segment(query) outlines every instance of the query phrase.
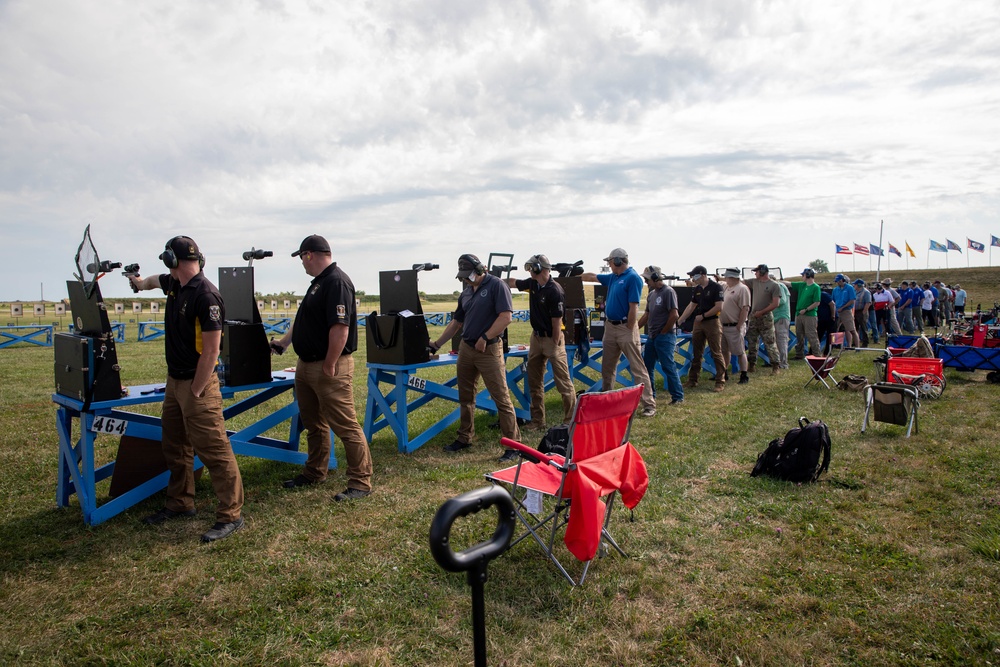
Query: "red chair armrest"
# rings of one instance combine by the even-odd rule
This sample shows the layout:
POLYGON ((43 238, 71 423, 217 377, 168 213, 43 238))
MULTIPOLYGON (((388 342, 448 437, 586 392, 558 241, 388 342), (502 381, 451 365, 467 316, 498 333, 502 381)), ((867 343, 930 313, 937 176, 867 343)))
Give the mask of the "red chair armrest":
POLYGON ((501 443, 504 447, 518 451, 520 455, 536 463, 553 463, 554 459, 550 456, 544 454, 533 448, 503 436, 501 443))

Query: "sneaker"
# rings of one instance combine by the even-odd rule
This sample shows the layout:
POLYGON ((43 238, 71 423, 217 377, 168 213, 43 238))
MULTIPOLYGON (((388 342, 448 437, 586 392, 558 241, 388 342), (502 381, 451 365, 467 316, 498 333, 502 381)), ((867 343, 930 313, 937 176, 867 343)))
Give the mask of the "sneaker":
POLYGON ((781 371, 780 367, 776 365, 775 366, 771 366, 771 376, 775 376, 780 375, 781 371))
POLYGON ((698 383, 696 382, 688 381, 685 385, 685 387, 689 389, 693 389, 697 387, 698 383))
POLYGON ((652 407, 647 407, 642 410, 641 416, 646 417, 651 417, 656 415, 656 409, 652 407))
POLYGON ((443 451, 452 453, 461 451, 470 447, 472 443, 466 443, 456 440, 450 444, 443 447, 443 451))
POLYGON ((506 449, 505 451, 498 460, 501 463, 503 463, 514 460, 518 458, 518 450, 512 449, 506 449))
POLYGON ((369 496, 372 492, 354 488, 348 488, 342 492, 334 496, 334 501, 339 502, 349 500, 360 499, 369 496))
POLYGON ((738 384, 748 384, 749 380, 748 375, 746 371, 742 372, 741 373, 739 381, 738 379, 738 384))
POLYGON ((717 393, 723 392, 724 390, 725 385, 723 384, 716 384, 713 389, 714 392, 717 393))
POLYGON ((670 405, 677 405, 685 403, 683 398, 680 399, 672 399, 669 404, 670 405))
POLYGON ((201 536, 201 542, 207 543, 223 539, 240 530, 244 525, 244 519, 241 517, 230 523, 225 523, 219 522, 215 523, 213 527, 201 536))
POLYGON ((198 512, 194 509, 178 512, 165 507, 160 510, 142 519, 142 522, 148 525, 158 525, 163 523, 168 520, 180 517, 194 517, 198 512))
POLYGON ((546 424, 543 422, 530 421, 523 425, 523 428, 526 430, 537 431, 546 429, 546 424))
POLYGON ((321 483, 326 480, 315 481, 308 479, 304 475, 300 474, 294 478, 283 482, 283 488, 293 488, 321 483))

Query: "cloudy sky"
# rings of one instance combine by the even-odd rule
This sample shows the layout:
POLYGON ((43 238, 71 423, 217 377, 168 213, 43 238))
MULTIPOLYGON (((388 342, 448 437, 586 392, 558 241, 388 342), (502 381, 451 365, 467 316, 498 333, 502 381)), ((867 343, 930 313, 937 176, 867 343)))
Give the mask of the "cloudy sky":
MULTIPOLYGON (((88 223, 102 258, 142 264, 145 273, 159 272, 157 256, 171 235, 191 234, 208 257, 210 277, 222 266, 244 265, 240 254, 252 247, 274 250, 275 257, 255 262, 258 291, 303 290, 309 279, 289 254, 306 234, 322 233, 359 289, 377 292, 378 271, 436 261, 443 269, 420 275, 424 292, 452 292, 455 260, 460 253, 510 252, 518 265, 536 251, 597 270, 610 248, 624 246, 637 267, 658 263, 668 273, 685 273, 695 264, 748 266, 763 261, 795 273, 816 257, 834 266, 834 244, 878 243, 879 221, 885 220, 885 242, 914 247, 910 267, 926 266, 928 239, 989 242, 1000 230, 1000 4, 993 0, 817 2, 432 0, 364 2, 0 0, 0 222, 2 226, 0 299, 62 298, 77 245, 88 223)), ((930 266, 966 266, 968 251, 930 255, 930 266)), ((126 279, 111 275, 102 281, 105 296, 127 296, 126 279)), ((971 256, 972 265, 987 265, 989 252, 971 256)), ((850 269, 855 258, 840 256, 838 268, 850 269)))

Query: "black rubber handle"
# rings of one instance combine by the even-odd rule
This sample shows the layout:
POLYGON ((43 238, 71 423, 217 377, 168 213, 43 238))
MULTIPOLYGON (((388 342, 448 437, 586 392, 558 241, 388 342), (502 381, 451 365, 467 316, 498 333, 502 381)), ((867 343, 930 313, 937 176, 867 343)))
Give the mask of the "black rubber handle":
POLYGON ((453 572, 463 572, 486 567, 486 563, 502 554, 509 544, 514 532, 515 520, 513 500, 503 488, 496 486, 489 486, 467 492, 446 501, 437 511, 430 526, 430 546, 431 552, 437 562, 443 569, 453 572), (498 512, 498 518, 496 528, 491 539, 474 545, 456 554, 450 547, 450 533, 452 525, 456 519, 475 513, 496 505, 498 512))

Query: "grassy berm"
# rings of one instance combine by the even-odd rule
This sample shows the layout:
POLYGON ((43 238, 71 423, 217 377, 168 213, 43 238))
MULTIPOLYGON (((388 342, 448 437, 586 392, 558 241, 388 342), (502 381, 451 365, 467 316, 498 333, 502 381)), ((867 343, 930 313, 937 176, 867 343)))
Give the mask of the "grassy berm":
MULTIPOLYGON (((657 416, 637 420, 631 437, 650 468, 651 488, 633 515, 618 506, 610 528, 630 556, 610 555, 594 563, 585 585, 572 589, 529 539, 490 564, 485 589, 489 663, 507 665, 1000 665, 1000 455, 997 434, 1000 386, 985 382, 985 372, 948 372, 944 397, 920 406, 920 432, 907 440, 899 427, 877 424, 861 436, 862 395, 804 386, 810 374, 802 361, 776 378, 758 370, 746 386, 731 385, 717 395, 706 380, 679 407, 669 408, 662 389, 657 416), (750 478, 748 472, 766 443, 792 427, 800 414, 829 424, 834 454, 829 472, 812 486, 750 478)), ((483 473, 496 467, 500 439, 488 413, 477 416, 477 446, 453 456, 440 449, 454 438, 454 427, 411 455, 400 454, 388 428, 374 435, 375 493, 365 500, 335 504, 331 498, 344 487, 343 449, 336 444, 341 466, 323 486, 290 491, 280 487, 297 467, 242 457, 247 528, 223 542, 203 547, 197 538, 214 520, 214 500, 207 475, 198 482, 198 516, 153 528, 140 523, 141 517, 163 505, 162 493, 96 527, 85 527, 78 506, 54 507, 57 455, 51 348, 0 349, 0 663, 34 665, 467 665, 472 663, 471 597, 465 576, 440 570, 427 549, 430 520, 444 499, 484 485, 483 473)), ((162 342, 137 343, 133 327, 118 349, 126 385, 160 381, 165 376, 162 342)), ((492 534, 495 517, 484 512, 456 523, 453 548, 463 549, 492 534)), ((872 352, 846 353, 836 371, 873 376, 872 352)), ((411 416, 414 434, 454 408, 437 400, 411 416)), ((985 305, 999 297, 994 273, 981 281, 958 279, 985 305)), ((360 417, 366 401, 364 347, 357 353, 356 400, 360 417)), ((118 441, 100 435, 98 462, 114 459, 118 441)), ((513 342, 527 342, 526 324, 512 328, 513 342)), ((548 396, 549 422, 559 414, 557 395, 548 396)), ((295 362, 287 356, 273 360, 276 369, 295 362)))

